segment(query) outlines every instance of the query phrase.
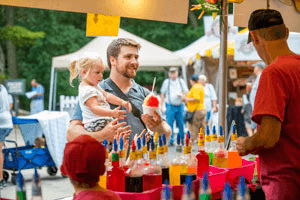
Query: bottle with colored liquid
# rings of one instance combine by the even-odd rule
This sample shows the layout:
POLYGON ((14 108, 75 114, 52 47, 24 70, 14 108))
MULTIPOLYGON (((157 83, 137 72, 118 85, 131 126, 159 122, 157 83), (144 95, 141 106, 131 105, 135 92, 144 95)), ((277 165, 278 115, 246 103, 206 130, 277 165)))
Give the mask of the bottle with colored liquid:
MULTIPOLYGON (((181 184, 180 179, 181 172, 184 165, 183 161, 182 152, 182 147, 180 143, 181 143, 181 138, 179 134, 177 134, 176 147, 176 154, 174 159, 172 160, 169 173, 170 173, 170 185, 179 185, 181 184)), ((186 169, 187 169, 187 165, 185 162, 186 169)), ((187 170, 186 171, 187 174, 187 170)))
POLYGON ((242 158, 241 155, 240 157, 236 148, 237 138, 237 134, 236 127, 234 124, 232 127, 232 131, 230 147, 228 153, 228 168, 237 168, 242 167, 242 158))
POLYGON ((204 135, 202 127, 200 130, 198 142, 198 153, 196 154, 197 162, 197 177, 203 177, 204 172, 209 172, 209 155, 205 152, 204 141, 204 135))
POLYGON ((156 149, 158 145, 159 135, 158 131, 157 133, 156 131, 154 135, 154 139, 155 149, 156 149))
POLYGON ((199 200, 211 200, 212 198, 211 194, 211 190, 208 178, 208 174, 206 171, 203 176, 203 178, 200 185, 199 196, 199 200))
POLYGON ((216 150, 218 146, 217 135, 216 130, 216 126, 214 125, 212 130, 211 139, 211 151, 214 152, 216 151, 214 150, 216 150))
POLYGON ((19 171, 17 175, 16 193, 16 199, 19 200, 26 200, 26 191, 25 182, 23 176, 20 171, 19 171))
POLYGON ((99 184, 99 186, 105 189, 106 189, 107 183, 107 169, 109 169, 110 168, 109 163, 108 157, 109 155, 107 148, 107 144, 108 144, 106 139, 105 139, 102 144, 103 144, 103 147, 104 145, 106 151, 106 155, 105 164, 106 170, 104 174, 100 176, 98 184, 99 184))
POLYGON ((186 135, 184 149, 184 159, 187 164, 187 169, 188 167, 187 173, 181 173, 180 180, 181 180, 181 184, 184 184, 185 182, 186 177, 188 176, 192 177, 192 180, 196 180, 197 178, 196 173, 197 175, 197 163, 196 161, 192 159, 191 154, 191 148, 189 148, 190 146, 188 135, 188 132, 186 135))
POLYGON ((246 186, 245 179, 242 175, 240 178, 238 187, 236 200, 249 200, 251 199, 250 196, 248 187, 246 186))
POLYGON ((137 141, 138 150, 136 151, 135 151, 136 146, 134 144, 134 139, 132 142, 132 148, 130 154, 130 160, 132 163, 132 167, 129 167, 127 171, 125 173, 125 192, 143 192, 143 168, 144 164, 142 160, 142 157, 141 142, 139 137, 137 141), (131 154, 134 152, 135 152, 135 154, 131 154))
POLYGON ((144 132, 142 139, 142 144, 143 158, 144 163, 146 166, 149 165, 149 161, 150 163, 148 156, 148 151, 147 146, 145 133, 144 132))
POLYGON ((196 199, 195 194, 193 191, 192 186, 192 181, 193 181, 191 176, 187 176, 185 180, 184 189, 183 194, 181 200, 194 200, 196 199))
POLYGON ((120 166, 122 169, 125 165, 126 159, 125 160, 126 156, 126 153, 124 149, 124 143, 123 136, 121 136, 119 142, 119 160, 120 166))
POLYGON ((163 141, 160 135, 159 137, 159 144, 157 148, 157 163, 162 169, 162 182, 168 181, 169 183, 169 164, 165 158, 164 160, 165 150, 163 145, 163 141))
POLYGON ((210 130, 208 124, 206 127, 205 143, 205 150, 208 154, 209 155, 210 165, 212 164, 212 160, 214 156, 214 152, 212 150, 211 141, 210 130))
POLYGON ((44 199, 42 197, 42 193, 41 184, 40 175, 38 173, 36 167, 35 170, 32 181, 32 196, 31 200, 40 200, 44 199))
POLYGON ((143 191, 151 190, 162 186, 162 170, 160 166, 158 164, 157 166, 156 151, 155 147, 154 142, 152 137, 150 141, 150 146, 149 157, 150 161, 149 165, 144 168, 143 183, 143 191))
POLYGON ((164 154, 163 159, 166 160, 167 163, 171 163, 169 162, 168 153, 168 146, 166 140, 166 136, 164 133, 162 139, 163 140, 164 154))
POLYGON ((119 156, 117 143, 116 139, 114 139, 112 157, 112 166, 107 171, 107 189, 114 191, 123 192, 125 192, 125 175, 124 171, 120 168, 119 163, 119 156))
POLYGON ((222 196, 222 200, 233 200, 233 198, 232 191, 228 182, 226 182, 223 192, 222 196))
POLYGON ((167 181, 165 181, 164 184, 161 194, 161 200, 171 200, 173 199, 172 195, 172 191, 170 187, 169 186, 169 182, 167 181))
POLYGON ((133 139, 131 145, 131 150, 129 156, 130 157, 128 157, 126 162, 125 165, 127 169, 133 167, 133 166, 135 163, 137 159, 136 158, 136 147, 135 142, 133 139))
POLYGON ((224 147, 224 139, 222 126, 220 126, 220 135, 218 139, 218 149, 215 151, 213 161, 213 165, 222 168, 228 168, 228 153, 224 147))

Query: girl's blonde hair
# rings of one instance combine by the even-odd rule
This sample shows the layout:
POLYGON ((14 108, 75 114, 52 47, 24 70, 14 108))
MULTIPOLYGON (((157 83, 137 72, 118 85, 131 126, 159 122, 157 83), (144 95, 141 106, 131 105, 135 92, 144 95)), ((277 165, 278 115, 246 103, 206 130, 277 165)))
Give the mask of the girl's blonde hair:
POLYGON ((79 74, 79 77, 81 80, 86 78, 90 71, 91 67, 95 64, 101 64, 99 65, 103 68, 105 68, 105 66, 103 63, 102 59, 99 57, 95 58, 86 57, 82 58, 81 59, 72 61, 69 68, 70 72, 70 77, 69 81, 71 86, 74 87, 72 84, 72 82, 79 74), (81 73, 84 68, 87 72, 84 77, 83 75, 82 77, 82 73, 81 73))

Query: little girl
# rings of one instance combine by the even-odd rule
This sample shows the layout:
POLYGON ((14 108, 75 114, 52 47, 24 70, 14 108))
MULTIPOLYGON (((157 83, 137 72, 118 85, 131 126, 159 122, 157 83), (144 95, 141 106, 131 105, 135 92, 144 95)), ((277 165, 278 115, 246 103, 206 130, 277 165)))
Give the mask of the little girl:
POLYGON ((86 57, 80 59, 77 61, 72 61, 70 67, 70 84, 72 87, 72 82, 79 74, 79 78, 82 80, 79 86, 78 90, 79 102, 82 112, 84 128, 88 131, 93 132, 98 131, 102 129, 110 122, 115 118, 122 119, 126 116, 126 110, 120 110, 120 106, 123 106, 130 112, 132 111, 131 105, 129 101, 125 101, 116 96, 105 91, 98 85, 103 78, 103 73, 105 69, 105 66, 100 58, 94 58, 86 57), (115 104, 115 105, 121 105, 113 110, 111 110, 110 107, 108 103, 115 104))

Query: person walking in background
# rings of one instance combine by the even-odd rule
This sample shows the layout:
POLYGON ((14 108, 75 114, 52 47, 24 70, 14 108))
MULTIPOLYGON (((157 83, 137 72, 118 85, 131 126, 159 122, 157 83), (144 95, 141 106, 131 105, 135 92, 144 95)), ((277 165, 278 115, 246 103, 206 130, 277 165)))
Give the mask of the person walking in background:
POLYGON ((32 88, 31 91, 35 91, 38 93, 33 97, 32 98, 30 106, 30 115, 38 113, 42 111, 44 111, 44 87, 40 84, 34 79, 31 80, 31 84, 32 88))
POLYGON ((162 109, 164 102, 166 106, 166 114, 167 122, 170 126, 172 130, 172 134, 170 140, 169 139, 169 144, 171 147, 174 143, 174 121, 176 121, 176 124, 179 129, 179 134, 183 139, 184 133, 184 103, 182 102, 183 98, 186 94, 188 92, 188 88, 184 80, 178 77, 178 69, 175 67, 171 67, 169 70, 169 78, 165 80, 164 81, 161 88, 160 93, 161 91, 161 109, 162 109))
POLYGON ((239 137, 237 141, 237 149, 240 155, 255 154, 259 154, 260 175, 261 183, 267 200, 284 200, 299 199, 300 195, 300 123, 300 103, 300 56, 291 51, 287 42, 289 31, 285 25, 282 16, 278 11, 270 9, 260 9, 252 12, 249 20, 248 27, 249 31, 248 42, 252 42, 262 60, 268 65, 263 71, 260 78, 255 100, 252 120, 259 125, 257 133, 250 137, 239 137))
POLYGON ((204 92, 205 96, 204 99, 204 103, 206 110, 206 124, 210 120, 212 112, 218 112, 217 101, 217 96, 214 88, 212 84, 208 83, 207 82, 207 77, 204 75, 200 75, 199 77, 199 81, 202 85, 204 88, 204 92))
POLYGON ((187 103, 187 108, 189 112, 194 112, 193 116, 192 121, 188 122, 188 126, 191 134, 191 139, 193 143, 197 141, 198 137, 197 136, 200 130, 201 127, 205 133, 206 125, 205 121, 206 117, 206 112, 204 102, 204 93, 205 91, 203 85, 198 82, 199 80, 199 76, 197 75, 192 75, 189 80, 192 87, 185 97, 184 96, 183 101, 187 103))
MULTIPOLYGON (((255 98, 257 91, 261 74, 266 65, 265 64, 263 61, 259 61, 253 65, 254 69, 254 73, 256 77, 256 78, 252 86, 251 92, 249 97, 252 108, 253 111, 254 107, 255 98)), ((256 131, 256 123, 252 121, 251 120, 251 126, 255 133, 256 131)))
POLYGON ((5 138, 9 135, 13 128, 12 117, 12 116, 10 112, 10 108, 8 98, 8 94, 6 89, 1 83, 0 86, 0 188, 2 188, 6 186, 7 185, 5 180, 3 178, 3 170, 4 156, 2 152, 2 149, 4 144, 5 138))

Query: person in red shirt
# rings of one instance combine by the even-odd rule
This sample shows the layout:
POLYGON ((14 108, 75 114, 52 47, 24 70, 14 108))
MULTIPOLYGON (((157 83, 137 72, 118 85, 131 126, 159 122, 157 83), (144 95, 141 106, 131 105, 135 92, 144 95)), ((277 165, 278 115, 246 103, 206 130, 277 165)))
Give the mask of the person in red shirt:
POLYGON ((300 106, 300 56, 291 51, 288 46, 287 41, 289 30, 284 24, 282 16, 278 11, 269 9, 260 9, 253 12, 250 17, 248 26, 249 32, 248 42, 252 42, 262 60, 268 65, 262 72, 255 100, 252 120, 259 125, 257 134, 250 137, 239 137, 237 143, 237 149, 242 157, 250 153, 259 155, 261 182, 267 200, 300 199, 300 106))
POLYGON ((73 200, 94 200, 98 199, 109 200, 120 200, 120 197, 112 191, 104 189, 98 185, 99 177, 105 173, 105 163, 106 151, 103 145, 92 137, 88 135, 82 135, 67 143, 64 152, 63 163, 61 167, 61 171, 64 176, 68 176, 72 185, 73 185, 75 191, 73 200))

